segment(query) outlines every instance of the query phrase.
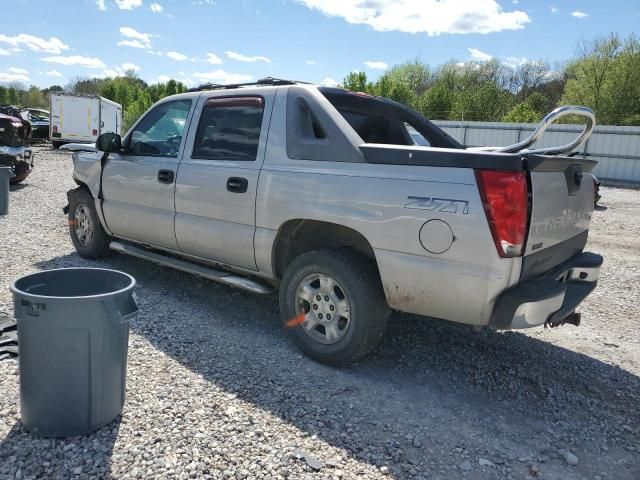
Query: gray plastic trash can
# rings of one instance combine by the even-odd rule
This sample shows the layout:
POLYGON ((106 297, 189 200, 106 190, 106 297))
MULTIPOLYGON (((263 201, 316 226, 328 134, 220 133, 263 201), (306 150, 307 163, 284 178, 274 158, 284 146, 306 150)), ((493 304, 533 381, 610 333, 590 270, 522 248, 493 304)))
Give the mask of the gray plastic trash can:
POLYGON ((85 268, 70 268, 39 272, 16 280, 11 286, 14 298, 14 309, 18 330, 21 411, 22 422, 26 429, 35 434, 47 437, 61 437, 85 434, 101 427, 115 419, 120 413, 124 404, 129 322, 137 313, 138 309, 134 293, 135 279, 128 274, 112 270, 85 268))
POLYGON ((9 180, 15 176, 10 167, 0 167, 0 215, 5 215, 8 213, 9 203, 9 180))

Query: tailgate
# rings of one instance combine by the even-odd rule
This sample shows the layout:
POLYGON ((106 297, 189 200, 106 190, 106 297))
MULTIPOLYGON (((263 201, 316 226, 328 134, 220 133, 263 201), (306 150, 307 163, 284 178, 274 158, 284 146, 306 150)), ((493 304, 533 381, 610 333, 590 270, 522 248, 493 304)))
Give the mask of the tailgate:
POLYGON ((590 221, 594 206, 594 182, 590 173, 597 162, 580 158, 562 157, 550 157, 531 155, 525 157, 526 165, 530 178, 531 204, 531 218, 522 266, 521 281, 547 271, 581 252, 586 243, 590 221))

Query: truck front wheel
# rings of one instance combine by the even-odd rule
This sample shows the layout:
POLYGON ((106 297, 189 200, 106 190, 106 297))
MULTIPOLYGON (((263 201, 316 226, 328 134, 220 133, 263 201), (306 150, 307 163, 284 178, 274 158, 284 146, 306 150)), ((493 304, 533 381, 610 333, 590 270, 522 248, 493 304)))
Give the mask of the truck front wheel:
POLYGON ((286 328, 297 345, 305 354, 320 362, 333 365, 347 365, 364 357, 378 346, 385 332, 390 311, 387 305, 378 272, 372 261, 348 249, 310 251, 294 259, 287 267, 282 280, 279 297, 281 316, 286 328))
POLYGON ((109 244, 110 238, 101 225, 95 206, 94 200, 90 193, 84 188, 80 188, 70 195, 69 202, 69 228, 71 239, 76 250, 82 257, 92 259, 102 258, 110 254, 109 244))

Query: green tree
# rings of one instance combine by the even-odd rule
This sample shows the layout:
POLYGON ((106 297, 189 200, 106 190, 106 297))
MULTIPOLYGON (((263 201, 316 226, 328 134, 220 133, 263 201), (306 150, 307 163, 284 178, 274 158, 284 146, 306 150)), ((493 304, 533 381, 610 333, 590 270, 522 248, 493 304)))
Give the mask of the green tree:
POLYGON ((612 121, 610 107, 606 104, 610 101, 611 91, 611 83, 615 70, 616 60, 620 53, 622 44, 617 34, 612 34, 607 37, 598 37, 591 41, 583 41, 579 46, 579 58, 570 63, 567 69, 568 78, 562 100, 563 104, 578 104, 590 107, 595 111, 599 119, 606 121, 612 121))
POLYGON ((348 90, 356 92, 363 92, 370 93, 373 87, 371 83, 369 83, 365 72, 351 72, 344 78, 343 82, 342 87, 348 90))
POLYGON ((35 86, 31 86, 27 92, 26 90, 23 106, 28 107, 34 108, 41 107, 46 107, 47 103, 46 99, 42 92, 39 88, 35 86))
POLYGON ((458 120, 485 121, 499 121, 509 110, 513 102, 513 95, 509 92, 500 88, 493 82, 486 82, 463 90, 456 96, 453 106, 450 118, 458 120))
POLYGON ((538 92, 534 92, 529 97, 512 108, 506 115, 502 117, 502 122, 529 123, 536 123, 540 121, 547 112, 548 99, 538 92))
POLYGON ((416 95, 412 89, 406 84, 384 75, 380 79, 373 87, 369 89, 370 93, 396 101, 413 107, 415 105, 416 95))
POLYGON ((432 81, 432 75, 428 65, 417 59, 412 62, 408 62, 393 67, 383 75, 394 84, 402 84, 409 88, 415 95, 420 95, 428 88, 432 81))

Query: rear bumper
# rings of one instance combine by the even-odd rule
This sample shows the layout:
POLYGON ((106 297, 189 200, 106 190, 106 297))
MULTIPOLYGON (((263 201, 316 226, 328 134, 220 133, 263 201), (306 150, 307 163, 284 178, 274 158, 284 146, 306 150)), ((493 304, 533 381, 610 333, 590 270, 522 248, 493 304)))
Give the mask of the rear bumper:
POLYGON ((490 325, 499 329, 518 329, 538 326, 546 323, 553 324, 558 324, 574 312, 580 303, 595 289, 603 259, 600 255, 587 252, 578 255, 542 275, 526 281, 504 292, 497 300, 491 318, 490 325))

